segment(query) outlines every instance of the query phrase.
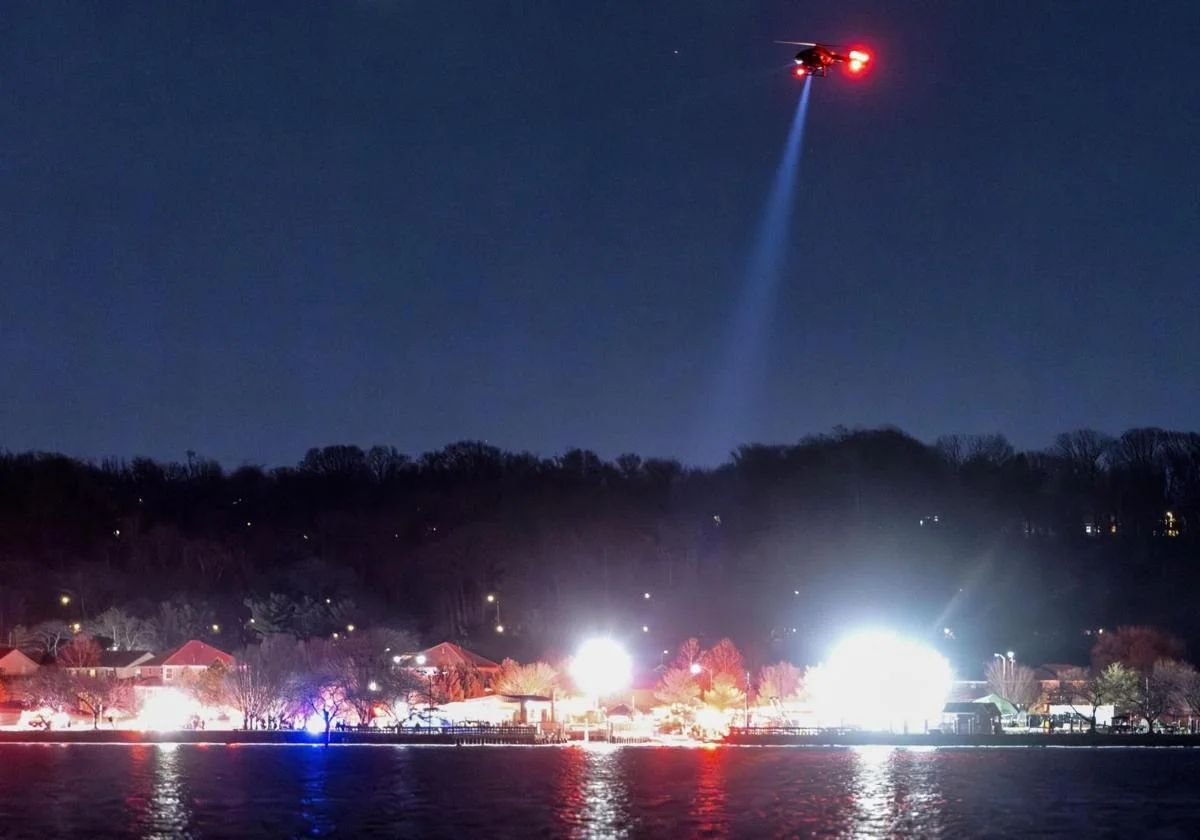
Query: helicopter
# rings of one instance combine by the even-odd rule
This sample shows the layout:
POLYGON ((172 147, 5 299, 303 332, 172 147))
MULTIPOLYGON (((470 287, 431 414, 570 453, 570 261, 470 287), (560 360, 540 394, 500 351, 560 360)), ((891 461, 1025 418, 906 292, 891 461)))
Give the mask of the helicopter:
POLYGON ((813 76, 826 77, 829 67, 840 63, 845 64, 848 72, 853 75, 859 75, 866 70, 871 60, 871 54, 861 48, 852 48, 843 54, 837 51, 841 47, 810 42, 775 41, 779 44, 806 47, 794 56, 795 67, 793 73, 798 78, 813 76))

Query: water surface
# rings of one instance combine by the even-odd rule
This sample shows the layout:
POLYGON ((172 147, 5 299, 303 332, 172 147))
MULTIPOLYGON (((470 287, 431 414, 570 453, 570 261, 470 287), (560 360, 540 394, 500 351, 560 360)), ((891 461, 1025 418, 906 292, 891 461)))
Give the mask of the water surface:
POLYGON ((1200 751, 1187 749, 1069 749, 737 748, 695 749, 668 747, 467 748, 400 746, 0 745, 0 836, 7 838, 88 837, 658 837, 1001 837, 1027 836, 1200 837, 1200 751))

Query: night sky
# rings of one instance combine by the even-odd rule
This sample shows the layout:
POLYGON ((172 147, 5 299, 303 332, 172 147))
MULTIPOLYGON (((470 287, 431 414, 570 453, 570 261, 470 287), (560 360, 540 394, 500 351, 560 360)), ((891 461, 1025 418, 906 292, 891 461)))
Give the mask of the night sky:
POLYGON ((1085 425, 1116 433, 1134 424, 1196 429, 1200 405, 1200 16, 1194 3, 1020 0, 905 2, 600 2, 60 3, 6 2, 0 24, 0 447, 57 450, 88 457, 144 455, 179 459, 190 449, 227 463, 293 463, 310 445, 387 443, 415 453, 466 437, 551 455, 573 446, 716 463, 742 440, 785 442, 835 426, 895 424, 928 441, 943 433, 1004 432, 1019 446, 1044 447, 1057 432, 1085 425), (728 437, 704 432, 754 237, 800 89, 785 67, 794 51, 773 39, 864 43, 877 55, 869 77, 815 80, 783 280, 766 335, 765 398, 728 437))

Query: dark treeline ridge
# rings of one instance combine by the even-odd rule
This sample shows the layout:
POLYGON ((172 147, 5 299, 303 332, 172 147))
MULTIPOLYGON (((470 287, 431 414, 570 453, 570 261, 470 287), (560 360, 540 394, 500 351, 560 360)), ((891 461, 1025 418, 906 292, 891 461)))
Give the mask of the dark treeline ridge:
POLYGON ((610 462, 578 449, 550 459, 467 441, 413 459, 390 447, 333 446, 310 450, 295 467, 226 469, 191 452, 182 464, 142 459, 90 463, 51 453, 0 454, 0 644, 17 625, 89 619, 110 607, 176 624, 176 637, 205 629, 229 650, 261 632, 324 633, 350 623, 404 627, 429 642, 454 639, 492 656, 547 657, 568 650, 584 632, 607 631, 623 637, 648 661, 688 636, 735 638, 752 660, 813 660, 835 634, 865 623, 897 622, 940 639, 956 662, 977 664, 993 650, 1016 646, 1026 660, 1087 656, 1089 629, 1121 623, 1150 623, 1169 628, 1197 649, 1200 615, 1190 594, 1200 530, 1200 435, 1139 427, 1114 438, 1089 430, 1064 433, 1045 451, 1018 452, 1001 436, 950 436, 929 446, 892 428, 836 431, 791 445, 744 445, 719 469, 689 469, 676 462, 624 455, 610 462), (312 605, 326 605, 323 621, 311 621, 312 605))

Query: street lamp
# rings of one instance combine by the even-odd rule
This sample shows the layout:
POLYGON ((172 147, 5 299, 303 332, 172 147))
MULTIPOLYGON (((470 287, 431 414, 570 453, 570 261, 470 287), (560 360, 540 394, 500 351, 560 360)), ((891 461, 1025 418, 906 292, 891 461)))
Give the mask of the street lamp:
POLYGON ((745 673, 746 684, 745 695, 745 726, 748 730, 750 726, 750 707, 749 698, 751 682, 751 675, 749 669, 745 673))
MULTIPOLYGON (((432 723, 432 716, 434 707, 433 690, 433 678, 435 669, 431 667, 424 670, 429 683, 428 692, 428 711, 430 723, 432 723)), ((418 654, 414 660, 418 666, 424 667, 427 662, 427 657, 423 654, 418 654)), ((399 657, 393 657, 395 661, 399 657)))
MULTIPOLYGON (((498 628, 502 626, 500 607, 500 601, 497 595, 493 593, 488 593, 486 596, 486 603, 495 605, 495 622, 498 628)), ((497 629, 497 632, 503 632, 502 629, 497 629)))
POLYGON ((1006 655, 996 652, 992 655, 1001 661, 1002 667, 1002 678, 1007 681, 1012 678, 1015 665, 1015 653, 1009 650, 1006 655))

